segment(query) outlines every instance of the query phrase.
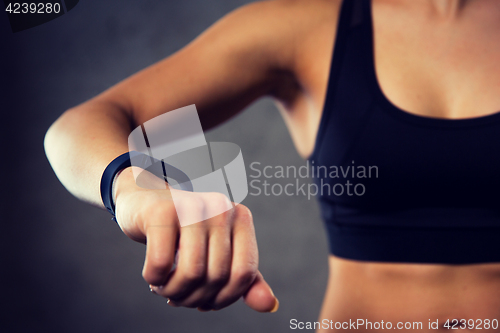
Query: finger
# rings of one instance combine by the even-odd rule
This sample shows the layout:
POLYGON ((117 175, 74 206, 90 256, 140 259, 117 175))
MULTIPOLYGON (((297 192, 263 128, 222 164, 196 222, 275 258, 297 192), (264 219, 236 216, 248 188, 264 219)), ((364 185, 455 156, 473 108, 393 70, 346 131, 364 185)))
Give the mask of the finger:
POLYGON ((183 300, 182 305, 190 307, 201 307, 201 310, 211 310, 212 308, 210 304, 214 298, 229 280, 231 269, 231 261, 232 257, 231 250, 231 231, 229 217, 230 213, 224 213, 205 221, 209 227, 208 234, 208 253, 206 277, 203 284, 190 295, 183 300))
MULTIPOLYGON (((170 274, 168 281, 161 289, 155 291, 165 297, 172 299, 172 303, 178 305, 182 306, 182 300, 193 292, 199 284, 201 284, 205 278, 207 262, 207 230, 205 222, 201 222, 182 227, 180 231, 177 268, 170 274)), ((186 214, 191 214, 190 218, 198 218, 203 215, 198 206, 194 207, 190 205, 183 208, 191 210, 186 214)))
POLYGON ((259 312, 270 312, 272 313, 277 311, 279 306, 279 301, 274 295, 270 287, 259 272, 255 280, 248 291, 244 296, 244 300, 247 305, 251 308, 259 312))
POLYGON ((163 218, 159 217, 152 220, 146 228, 146 257, 143 270, 143 277, 149 284, 157 286, 162 285, 166 282, 168 275, 174 264, 178 233, 179 227, 175 220, 168 221, 166 217, 163 218))
POLYGON ((213 305, 214 309, 220 309, 229 305, 235 302, 246 292, 257 276, 258 260, 258 253, 252 217, 250 211, 244 205, 237 205, 234 210, 234 224, 232 230, 232 254, 231 271, 229 281, 220 291, 214 300, 213 305))

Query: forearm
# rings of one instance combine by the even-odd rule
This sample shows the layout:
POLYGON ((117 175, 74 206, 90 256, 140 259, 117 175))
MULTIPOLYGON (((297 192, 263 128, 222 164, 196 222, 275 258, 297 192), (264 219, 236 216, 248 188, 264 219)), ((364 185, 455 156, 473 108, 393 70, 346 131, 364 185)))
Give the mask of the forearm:
POLYGON ((131 130, 132 119, 131 114, 119 105, 101 100, 94 99, 67 111, 50 127, 46 134, 44 144, 47 157, 58 178, 68 191, 80 199, 95 205, 102 207, 99 188, 101 175, 106 167, 114 158, 128 150, 127 138, 131 130))
POLYGON ((288 28, 288 24, 276 25, 277 14, 289 13, 285 22, 294 22, 295 10, 283 2, 264 1, 245 6, 224 17, 186 47, 115 85, 97 97, 64 113, 50 128, 45 139, 46 154, 58 178, 67 189, 78 198, 102 207, 99 186, 102 173, 108 164, 115 158, 128 150, 127 138, 132 129, 136 126, 167 112, 187 105, 196 104, 200 120, 205 130, 223 122, 260 97, 267 95, 291 96, 287 89, 278 91, 278 87, 298 87, 292 74, 296 65, 293 59, 295 31, 288 28), (268 32, 280 28, 278 32, 272 34, 268 32))

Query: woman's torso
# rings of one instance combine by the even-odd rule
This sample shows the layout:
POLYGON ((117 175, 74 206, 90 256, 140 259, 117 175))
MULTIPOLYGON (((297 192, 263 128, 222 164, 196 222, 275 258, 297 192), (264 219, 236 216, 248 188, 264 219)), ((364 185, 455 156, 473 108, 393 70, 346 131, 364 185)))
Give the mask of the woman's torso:
MULTIPOLYGON (((462 7, 454 10, 452 1, 445 1, 375 0, 372 5, 374 30, 375 67, 379 85, 387 99, 402 110, 420 116, 439 118, 471 118, 490 115, 500 111, 500 61, 500 2, 493 0, 482 0, 460 3, 462 7)), ((447 319, 474 319, 476 325, 481 320, 500 319, 500 264, 461 265, 374 263, 340 259, 331 255, 329 284, 320 318, 341 322, 360 319, 389 322, 423 322, 423 331, 428 330, 429 321, 444 324, 447 319)), ((340 1, 315 1, 307 3, 322 12, 331 10, 332 14, 317 24, 308 25, 311 30, 306 39, 300 41, 301 47, 296 57, 296 75, 302 86, 301 92, 282 111, 300 155, 308 157, 313 151, 325 97, 340 1)))
MULTIPOLYGON (((500 327, 500 269, 499 264, 459 265, 455 266, 437 265, 381 263, 360 263, 331 256, 329 260, 330 270, 328 286, 319 320, 325 320, 342 323, 361 319, 365 320, 355 331, 370 331, 371 326, 366 326, 366 321, 371 321, 373 325, 385 323, 384 328, 388 328, 387 323, 394 329, 399 325, 408 325, 404 331, 435 331, 428 328, 430 323, 437 323, 431 327, 447 330, 446 324, 460 328, 481 327, 490 331, 497 331, 500 327), (463 326, 461 319, 465 319, 468 326, 463 326)), ((372 327, 373 331, 381 331, 376 327, 372 327)))

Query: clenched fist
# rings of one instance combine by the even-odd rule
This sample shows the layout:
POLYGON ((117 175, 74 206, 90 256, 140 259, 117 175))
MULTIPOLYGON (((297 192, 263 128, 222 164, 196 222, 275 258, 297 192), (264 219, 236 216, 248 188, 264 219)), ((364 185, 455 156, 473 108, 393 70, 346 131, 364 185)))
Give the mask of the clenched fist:
POLYGON ((146 176, 147 188, 137 186, 132 174, 132 168, 127 168, 119 175, 115 184, 116 219, 124 233, 133 240, 145 243, 147 247, 143 273, 143 277, 150 285, 153 292, 168 299, 170 305, 197 308, 202 311, 221 309, 235 302, 242 296, 249 307, 260 312, 275 312, 278 307, 278 301, 258 270, 258 252, 252 216, 248 208, 240 204, 223 213, 194 224, 181 227, 177 215, 188 216, 199 221, 212 210, 223 211, 222 207, 232 207, 226 196, 218 193, 195 193, 166 188, 164 181, 152 175, 146 176), (172 191, 176 191, 176 205, 172 199, 172 191))

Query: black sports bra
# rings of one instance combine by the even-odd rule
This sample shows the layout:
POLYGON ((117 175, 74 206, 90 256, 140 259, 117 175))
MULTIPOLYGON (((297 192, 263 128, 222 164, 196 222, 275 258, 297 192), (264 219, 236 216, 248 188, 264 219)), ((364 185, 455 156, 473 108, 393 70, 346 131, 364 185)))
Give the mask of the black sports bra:
POLYGON ((342 5, 324 109, 314 152, 309 160, 314 179, 319 191, 319 202, 328 233, 331 253, 341 258, 368 261, 423 263, 445 263, 454 264, 500 262, 500 112, 483 117, 453 120, 425 117, 412 114, 398 108, 385 97, 378 83, 374 67, 371 10, 370 0, 346 0, 342 5))

